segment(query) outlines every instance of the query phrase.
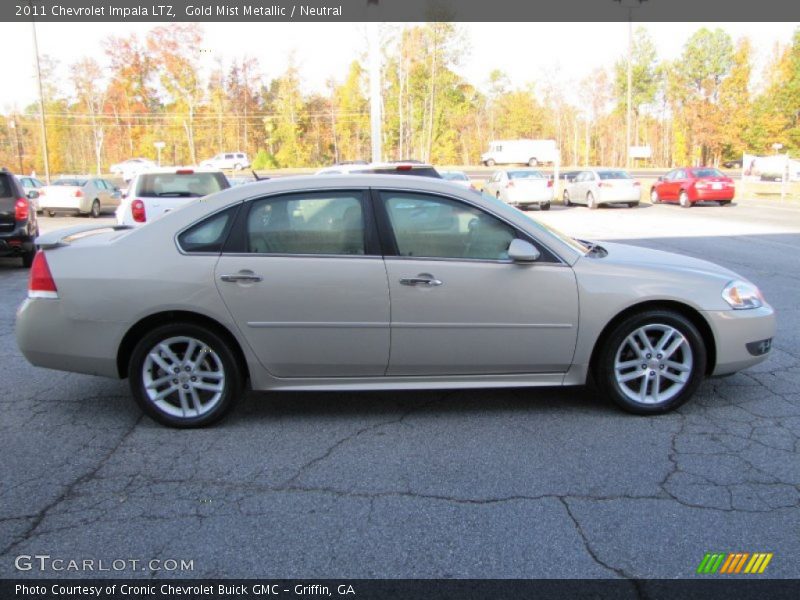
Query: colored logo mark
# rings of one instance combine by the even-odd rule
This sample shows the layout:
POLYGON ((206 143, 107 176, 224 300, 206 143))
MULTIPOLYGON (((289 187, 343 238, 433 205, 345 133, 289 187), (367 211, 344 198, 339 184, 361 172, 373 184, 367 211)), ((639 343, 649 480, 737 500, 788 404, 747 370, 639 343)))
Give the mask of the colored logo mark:
POLYGON ((773 553, 706 553, 696 571, 699 574, 758 574, 763 573, 773 557, 773 553))

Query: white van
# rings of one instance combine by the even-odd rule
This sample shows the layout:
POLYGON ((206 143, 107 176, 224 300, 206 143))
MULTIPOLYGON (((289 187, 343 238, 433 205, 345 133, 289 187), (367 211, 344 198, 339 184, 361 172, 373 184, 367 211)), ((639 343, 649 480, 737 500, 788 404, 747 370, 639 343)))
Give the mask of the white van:
POLYGON ((486 166, 493 166, 497 164, 526 164, 530 166, 536 166, 542 164, 552 164, 556 162, 558 152, 555 140, 538 140, 523 139, 519 140, 506 140, 490 141, 489 150, 481 156, 481 162, 486 166))

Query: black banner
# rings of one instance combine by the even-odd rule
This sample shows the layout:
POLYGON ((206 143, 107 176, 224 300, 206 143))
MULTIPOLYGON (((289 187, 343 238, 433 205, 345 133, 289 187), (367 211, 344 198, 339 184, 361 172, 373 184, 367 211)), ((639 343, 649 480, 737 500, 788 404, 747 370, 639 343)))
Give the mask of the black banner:
POLYGON ((473 22, 615 22, 632 20, 639 22, 792 22, 800 20, 800 2, 788 0, 625 0, 468 0, 308 0, 304 2, 281 0, 155 0, 4 0, 0 5, 0 21, 98 22, 121 21, 165 22, 175 21, 210 22, 415 22, 438 21, 473 22))
POLYGON ((735 578, 684 580, 425 580, 293 580, 271 579, 223 580, 130 580, 78 579, 0 580, 0 599, 5 600, 82 600, 93 598, 101 600, 166 599, 220 600, 225 599, 290 599, 335 598, 359 600, 503 600, 519 599, 544 600, 672 600, 796 600, 800 595, 800 581, 735 578))

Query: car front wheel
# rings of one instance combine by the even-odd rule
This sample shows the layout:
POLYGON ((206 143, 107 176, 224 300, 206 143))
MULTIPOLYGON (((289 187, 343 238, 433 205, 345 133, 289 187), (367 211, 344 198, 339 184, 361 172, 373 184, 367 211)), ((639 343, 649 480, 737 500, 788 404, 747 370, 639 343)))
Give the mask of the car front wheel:
POLYGON ((657 204, 660 202, 660 198, 658 193, 656 189, 652 188, 650 196, 652 205, 653 204, 657 204))
POLYGON ((242 393, 243 377, 232 349, 224 339, 210 329, 190 323, 175 323, 156 327, 138 342, 131 355, 128 373, 132 392, 141 409, 156 421, 168 426, 180 428, 201 427, 218 421, 229 411, 242 393))
POLYGON ((642 415, 663 413, 675 409, 690 398, 702 380, 706 368, 707 354, 702 337, 692 322, 679 313, 667 310, 648 310, 628 317, 614 328, 601 346, 594 365, 595 380, 601 392, 626 411, 642 415))
POLYGON ((690 208, 691 206, 691 202, 686 191, 681 191, 679 198, 679 203, 681 207, 686 208, 690 208))

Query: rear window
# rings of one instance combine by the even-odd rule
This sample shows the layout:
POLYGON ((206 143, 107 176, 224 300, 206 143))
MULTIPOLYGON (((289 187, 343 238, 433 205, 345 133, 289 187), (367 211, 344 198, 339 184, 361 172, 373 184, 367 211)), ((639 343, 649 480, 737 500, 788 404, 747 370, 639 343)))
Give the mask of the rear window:
POLYGON ((604 180, 615 179, 630 179, 630 176, 624 171, 618 171, 600 171, 598 172, 600 179, 604 180))
POLYGON ((4 174, 0 174, 0 197, 5 198, 14 197, 13 187, 10 180, 9 176, 4 174))
POLYGON ((222 173, 197 172, 195 173, 152 173, 140 175, 138 180, 136 192, 136 196, 163 197, 202 197, 230 187, 228 180, 222 173))
POLYGON ((87 184, 87 180, 83 179, 58 179, 51 184, 57 186, 74 186, 81 187, 87 184))
POLYGON ((509 171, 507 176, 511 179, 541 179, 545 178, 544 174, 539 171, 530 171, 526 170, 524 171, 509 171))
POLYGON ((725 177, 718 169, 712 168, 704 168, 702 169, 695 169, 691 171, 694 177, 702 178, 705 177, 725 177))

